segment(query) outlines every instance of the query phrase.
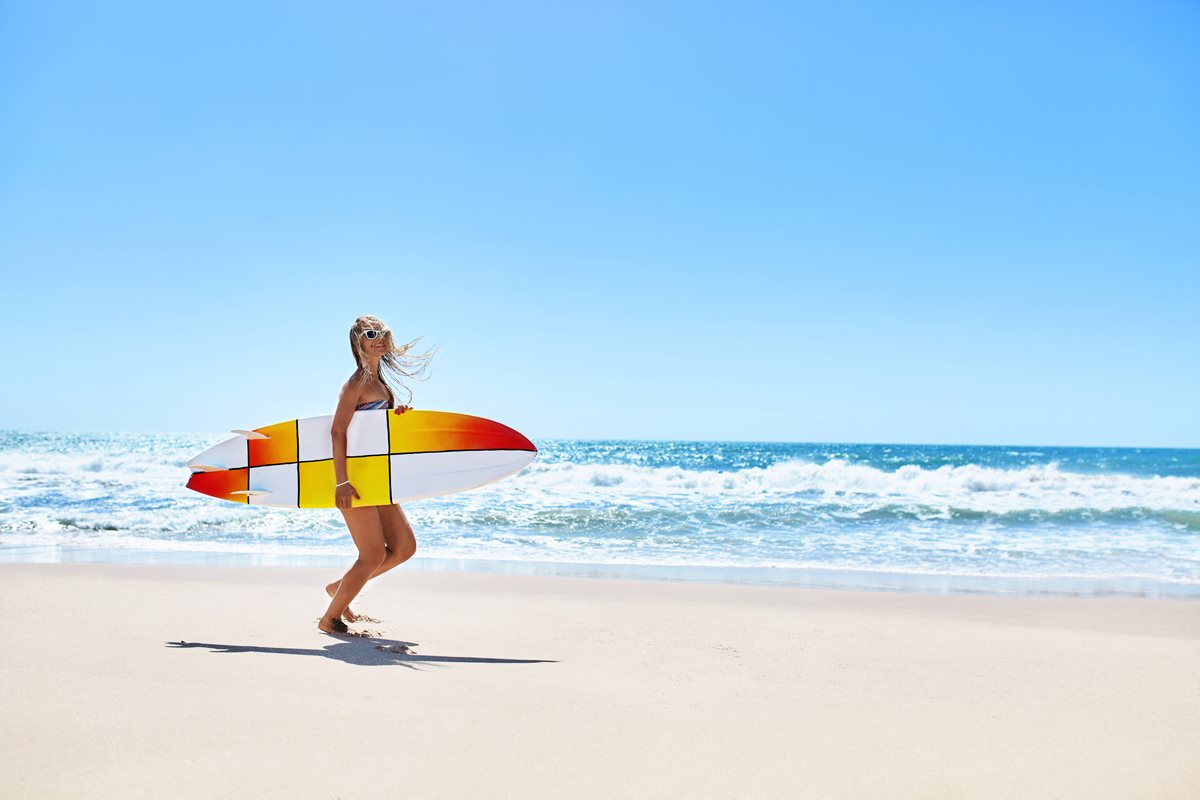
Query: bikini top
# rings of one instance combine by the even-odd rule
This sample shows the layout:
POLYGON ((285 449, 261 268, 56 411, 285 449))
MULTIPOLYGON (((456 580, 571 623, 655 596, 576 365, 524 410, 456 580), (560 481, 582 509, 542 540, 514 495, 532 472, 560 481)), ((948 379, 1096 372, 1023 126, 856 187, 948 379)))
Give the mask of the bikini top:
POLYGON ((390 399, 380 399, 382 400, 372 401, 356 405, 356 410, 370 410, 390 408, 390 399))

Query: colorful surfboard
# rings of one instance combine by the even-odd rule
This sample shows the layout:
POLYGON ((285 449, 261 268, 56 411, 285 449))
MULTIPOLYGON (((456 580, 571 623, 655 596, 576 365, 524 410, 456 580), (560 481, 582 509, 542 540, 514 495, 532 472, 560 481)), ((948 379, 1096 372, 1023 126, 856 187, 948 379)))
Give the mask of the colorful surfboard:
MULTIPOLYGON (((352 501, 354 507, 384 505, 468 490, 511 476, 533 461, 538 450, 525 436, 502 424, 474 416, 436 411, 410 410, 400 414, 388 409, 355 411, 347 432, 347 477, 361 497, 352 501)), ((204 494, 235 502, 274 507, 333 508, 335 480, 331 435, 332 415, 288 421, 246 431, 234 430, 237 435, 208 449, 186 462, 193 471, 186 487, 204 494)))

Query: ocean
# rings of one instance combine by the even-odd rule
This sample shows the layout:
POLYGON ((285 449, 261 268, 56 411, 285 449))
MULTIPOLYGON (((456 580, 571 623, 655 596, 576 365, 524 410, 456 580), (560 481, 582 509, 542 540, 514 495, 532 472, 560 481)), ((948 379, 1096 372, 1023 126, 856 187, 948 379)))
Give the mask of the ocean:
MULTIPOLYGON (((474 491, 404 505, 418 537, 418 555, 407 567, 934 592, 1097 594, 1200 597, 1200 450, 980 446, 540 440, 538 460, 514 477, 474 491)), ((229 434, 110 434, 0 431, 0 561, 78 561, 348 566, 355 551, 339 511, 265 509, 220 501, 186 490, 186 460, 229 434)))

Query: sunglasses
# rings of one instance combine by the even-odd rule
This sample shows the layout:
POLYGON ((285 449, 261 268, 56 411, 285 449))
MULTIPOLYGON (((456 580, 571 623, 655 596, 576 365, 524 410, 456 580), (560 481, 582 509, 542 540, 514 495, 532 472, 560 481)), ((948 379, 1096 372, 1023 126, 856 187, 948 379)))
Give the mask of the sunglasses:
POLYGON ((388 329, 376 329, 371 328, 363 330, 363 331, 359 334, 369 340, 374 340, 383 337, 386 333, 388 329))

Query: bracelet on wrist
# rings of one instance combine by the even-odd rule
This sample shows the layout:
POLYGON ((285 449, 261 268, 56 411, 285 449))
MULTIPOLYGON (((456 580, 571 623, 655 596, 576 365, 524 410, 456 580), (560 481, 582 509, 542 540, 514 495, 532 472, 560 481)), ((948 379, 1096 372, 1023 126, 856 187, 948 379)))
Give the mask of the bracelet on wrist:
POLYGON ((350 483, 348 480, 343 482, 336 484, 335 488, 340 488, 340 486, 346 485, 350 483))

